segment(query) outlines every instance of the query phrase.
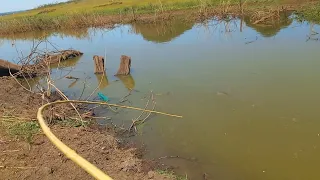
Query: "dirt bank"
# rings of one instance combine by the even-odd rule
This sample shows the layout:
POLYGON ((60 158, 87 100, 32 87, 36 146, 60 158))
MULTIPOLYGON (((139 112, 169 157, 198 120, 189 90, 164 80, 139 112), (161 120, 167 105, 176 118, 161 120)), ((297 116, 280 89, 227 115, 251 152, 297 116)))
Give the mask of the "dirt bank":
MULTIPOLYGON (((40 107, 42 103, 44 103, 42 98, 40 94, 33 93, 29 92, 20 86, 13 78, 9 77, 1 77, 0 80, 1 87, 0 90, 0 117, 5 116, 13 115, 26 118, 27 119, 36 119, 36 114, 38 107, 40 107)), ((20 83, 25 84, 22 80, 20 83)))
MULTIPOLYGON (((92 177, 66 157, 56 148, 49 141, 45 135, 39 134, 33 138, 31 145, 24 141, 14 140, 13 139, 1 136, 0 143, 0 172, 1 176, 0 179, 6 179, 10 180, 17 179, 93 179, 92 177)), ((118 146, 118 140, 112 136, 95 131, 89 128, 65 128, 58 126, 52 127, 53 131, 61 140, 72 148, 89 161, 101 169, 116 180, 134 179, 138 180, 147 179, 171 179, 169 178, 151 171, 146 173, 142 167, 142 161, 135 156, 136 149, 123 149, 118 146)))
MULTIPOLYGON (((6 78, 0 78, 0 82, 1 86, 0 91, 0 172, 0 180, 29 179, 93 179, 92 177, 66 157, 53 145, 49 141, 41 132, 36 124, 35 118, 38 107, 47 101, 53 101, 56 99, 45 99, 40 94, 28 92, 17 83, 14 79, 8 77, 6 78), (13 130, 16 124, 19 123, 34 123, 31 130, 37 133, 27 140, 17 135, 8 133, 13 130)), ((116 138, 111 134, 105 131, 97 130, 87 127, 67 127, 59 125, 52 125, 52 132, 61 139, 65 143, 89 161, 107 173, 115 180, 120 179, 122 180, 127 179, 156 179, 160 180, 167 179, 174 179, 174 176, 161 175, 145 167, 142 160, 138 158, 136 149, 132 148, 123 148, 118 144, 121 140, 116 138)))

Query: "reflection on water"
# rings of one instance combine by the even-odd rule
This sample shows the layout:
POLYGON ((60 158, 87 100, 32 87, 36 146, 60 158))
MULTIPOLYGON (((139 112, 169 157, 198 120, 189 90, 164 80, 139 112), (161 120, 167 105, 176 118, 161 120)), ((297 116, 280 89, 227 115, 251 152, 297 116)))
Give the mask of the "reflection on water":
POLYGON ((135 85, 135 82, 132 76, 131 75, 125 76, 120 75, 118 76, 117 76, 127 89, 130 90, 134 89, 135 85))
POLYGON ((99 90, 102 90, 106 88, 109 84, 108 79, 106 75, 107 74, 95 74, 96 78, 97 78, 97 82, 99 82, 99 87, 98 85, 99 90))
MULTIPOLYGON (((83 97, 89 96, 101 82, 100 91, 110 97, 111 103, 116 103, 133 88, 140 92, 133 92, 128 98, 133 106, 144 107, 146 101, 140 101, 151 89, 156 93, 157 110, 182 115, 182 120, 158 115, 152 117, 143 127, 142 135, 135 138, 144 142, 149 150, 146 156, 152 159, 165 156, 178 156, 186 158, 163 159, 182 175, 187 174, 190 179, 202 179, 205 172, 210 179, 227 180, 281 180, 285 179, 296 180, 319 180, 320 176, 318 172, 320 159, 320 136, 319 91, 320 63, 316 57, 320 56, 319 36, 320 26, 292 21, 286 14, 284 21, 270 26, 252 25, 247 19, 241 27, 240 19, 224 22, 212 20, 205 24, 181 24, 181 22, 173 22, 169 25, 157 24, 150 25, 138 24, 121 26, 109 31, 100 31, 88 30, 89 37, 82 39, 72 36, 62 38, 56 35, 47 36, 49 40, 63 49, 73 48, 84 52, 83 56, 55 67, 52 76, 57 76, 55 83, 59 89, 69 94, 74 92, 78 98, 83 93, 83 97), (114 76, 119 67, 119 57, 122 53, 132 57, 132 76, 114 76), (93 55, 105 53, 108 59, 106 75, 94 75, 93 55), (65 74, 81 79, 75 81, 63 78, 65 74), (255 39, 258 33, 263 35, 260 39, 248 44, 247 40, 255 39), (306 41, 306 36, 312 36, 313 41, 306 41), (195 159, 190 162, 185 159, 195 159)), ((138 112, 122 111, 116 115, 106 113, 119 125, 132 123, 131 118, 139 116, 138 112)), ((0 58, 11 60, 18 56, 10 41, 4 40, 0 53, 0 58)), ((17 47, 26 55, 33 41, 23 40, 16 40, 17 47)))
POLYGON ((132 24, 132 29, 134 33, 141 34, 145 40, 154 42, 159 43, 161 43, 168 42, 181 35, 186 31, 191 29, 192 28, 194 23, 190 21, 173 20, 173 21, 158 22, 153 24, 143 23, 139 22, 132 24))
POLYGON ((65 61, 61 61, 60 63, 50 64, 50 67, 53 69, 57 68, 61 68, 74 67, 79 61, 81 57, 79 56, 71 59, 69 59, 65 61))
POLYGON ((31 89, 35 89, 37 88, 36 85, 38 85, 40 82, 42 78, 41 77, 29 78, 25 77, 27 78, 20 78, 19 81, 21 84, 23 86, 28 89, 33 90, 31 89))
MULTIPOLYGON (((72 29, 63 29, 56 31, 58 30, 44 31, 37 31, 29 32, 14 34, 4 35, 0 35, 0 39, 5 40, 40 40, 45 39, 54 35, 61 37, 59 38, 72 37, 79 39, 88 38, 89 36, 89 32, 87 28, 84 29, 77 29, 76 31, 72 29)), ((1 42, 0 45, 1 47, 1 42)))
MULTIPOLYGON (((156 22, 151 24, 149 23, 137 22, 132 24, 132 31, 137 34, 141 34, 145 40, 154 42, 159 43, 169 42, 174 39, 178 37, 188 30, 192 28, 195 23, 191 21, 185 21, 177 19, 176 20, 156 22)), ((89 37, 95 34, 100 30, 91 29, 91 33, 86 27, 81 29, 77 29, 76 31, 72 29, 64 29, 52 31, 40 31, 30 32, 8 35, 0 35, 0 46, 5 42, 2 40, 39 40, 47 38, 53 36, 57 36, 61 38, 72 37, 78 39, 91 38, 89 37)), ((268 21, 263 24, 254 24, 250 21, 250 17, 246 16, 243 19, 247 26, 254 29, 265 37, 271 37, 276 35, 280 30, 289 26, 293 20, 289 17, 293 14, 290 12, 285 12, 280 14, 280 20, 276 20, 272 19, 268 21)))
POLYGON ((78 80, 79 79, 75 79, 75 81, 74 79, 72 83, 70 83, 70 86, 69 84, 68 88, 72 88, 73 87, 77 84, 78 80))
POLYGON ((254 23, 250 21, 250 17, 247 16, 243 18, 247 26, 253 28, 263 36, 266 37, 272 37, 276 35, 280 30, 288 27, 293 21, 290 17, 292 13, 288 12, 282 12, 284 13, 280 13, 280 17, 279 20, 275 19, 270 19, 265 22, 262 24, 252 24, 254 23))

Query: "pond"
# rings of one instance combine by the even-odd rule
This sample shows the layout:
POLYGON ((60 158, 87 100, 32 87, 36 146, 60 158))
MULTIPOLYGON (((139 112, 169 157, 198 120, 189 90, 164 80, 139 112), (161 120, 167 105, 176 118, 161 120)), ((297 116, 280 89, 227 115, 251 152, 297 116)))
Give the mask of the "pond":
MULTIPOLYGON (((306 22, 301 23, 289 18, 284 21, 270 25, 253 25, 248 20, 233 19, 226 21, 210 20, 204 23, 184 23, 177 21, 149 25, 143 24, 122 25, 112 29, 84 29, 75 31, 53 32, 36 32, 0 38, 0 58, 18 62, 19 56, 28 54, 34 39, 45 38, 59 49, 73 48, 84 53, 82 57, 67 62, 61 67, 54 69, 52 73, 55 78, 54 83, 71 97, 87 96, 100 84, 99 91, 109 96, 112 103, 116 103, 132 89, 137 90, 128 97, 133 106, 144 107, 145 103, 144 97, 153 89, 157 104, 156 110, 182 115, 181 119, 158 115, 152 117, 143 125, 135 139, 144 143, 148 150, 146 157, 152 159, 167 156, 178 156, 182 158, 163 158, 164 162, 174 167, 176 172, 181 175, 186 175, 191 179, 202 179, 205 173, 209 179, 224 180, 306 180, 320 180, 319 166, 320 158, 320 116, 319 112, 320 102, 320 70, 320 43, 319 39, 320 26, 306 22), (118 79, 115 75, 119 64, 119 59, 122 54, 132 57, 132 76, 118 79), (106 56, 107 76, 95 76, 92 55, 106 56), (76 82, 62 77, 67 74, 81 79, 76 82)), ((124 110, 120 114, 105 113, 111 116, 113 123, 130 125, 132 119, 140 113, 124 110)), ((35 83, 42 79, 34 79, 35 83)))

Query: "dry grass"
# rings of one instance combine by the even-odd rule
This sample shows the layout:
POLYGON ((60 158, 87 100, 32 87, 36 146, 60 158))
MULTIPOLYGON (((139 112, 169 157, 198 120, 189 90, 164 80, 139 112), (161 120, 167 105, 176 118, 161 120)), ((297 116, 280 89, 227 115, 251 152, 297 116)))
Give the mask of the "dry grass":
POLYGON ((302 10, 297 13, 298 19, 301 20, 305 20, 310 21, 316 23, 320 23, 320 3, 318 3, 314 6, 310 7, 306 7, 302 9, 302 10))
MULTIPOLYGON (((283 3, 297 3, 297 0, 111 0, 107 1, 103 0, 77 0, 75 1, 70 1, 66 3, 62 3, 45 5, 35 9, 15 14, 0 17, 0 34, 8 34, 33 31, 38 30, 67 29, 71 29, 85 27, 95 27, 105 25, 111 25, 117 23, 128 22, 137 20, 137 16, 144 14, 151 14, 155 15, 162 14, 169 11, 187 9, 194 9, 201 14, 205 14, 212 8, 218 9, 223 13, 228 13, 231 11, 236 11, 240 13, 240 2, 245 2, 245 5, 241 7, 245 9, 249 8, 253 9, 268 5, 280 6, 283 3)), ((311 1, 309 0, 300 0, 300 3, 311 1)))

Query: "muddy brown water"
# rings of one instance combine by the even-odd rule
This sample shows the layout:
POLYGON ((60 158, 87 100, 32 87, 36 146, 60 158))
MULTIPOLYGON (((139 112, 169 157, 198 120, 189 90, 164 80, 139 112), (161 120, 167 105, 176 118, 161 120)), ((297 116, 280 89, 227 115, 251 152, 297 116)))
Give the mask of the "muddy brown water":
MULTIPOLYGON (((146 158, 157 158, 165 156, 179 156, 184 158, 165 158, 164 162, 175 167, 176 172, 182 175, 187 174, 190 179, 202 179, 205 172, 209 179, 224 180, 306 180, 320 180, 319 166, 320 162, 320 116, 319 112, 320 102, 320 70, 320 44, 319 39, 320 26, 307 22, 301 23, 289 19, 281 24, 265 25, 252 25, 248 21, 234 20, 226 22, 209 21, 203 24, 182 24, 178 21, 166 24, 147 25, 143 24, 123 25, 111 30, 105 29, 89 29, 67 32, 36 32, 8 37, 3 37, 0 41, 0 58, 14 61, 18 60, 17 49, 20 54, 27 54, 34 38, 44 37, 61 49, 72 48, 85 52, 82 57, 67 62, 53 69, 56 84, 71 97, 78 98, 85 87, 83 97, 89 95, 101 80, 99 91, 109 96, 111 102, 117 102, 133 87, 136 91, 129 98, 132 105, 142 107, 146 104, 144 98, 151 89, 156 94, 157 110, 183 115, 182 119, 160 116, 153 116, 139 130, 139 134, 135 139, 144 143, 149 148, 146 158), (119 78, 113 76, 116 72, 121 54, 132 56, 132 76, 119 78), (107 76, 94 75, 92 55, 103 55, 106 53, 107 76), (67 74, 81 79, 77 81, 61 78, 67 74)), ((129 125, 132 118, 138 116, 139 112, 123 110, 118 114, 106 112, 106 116, 111 116, 114 123, 129 125)), ((29 82, 33 85, 43 81, 39 78, 29 82)))

